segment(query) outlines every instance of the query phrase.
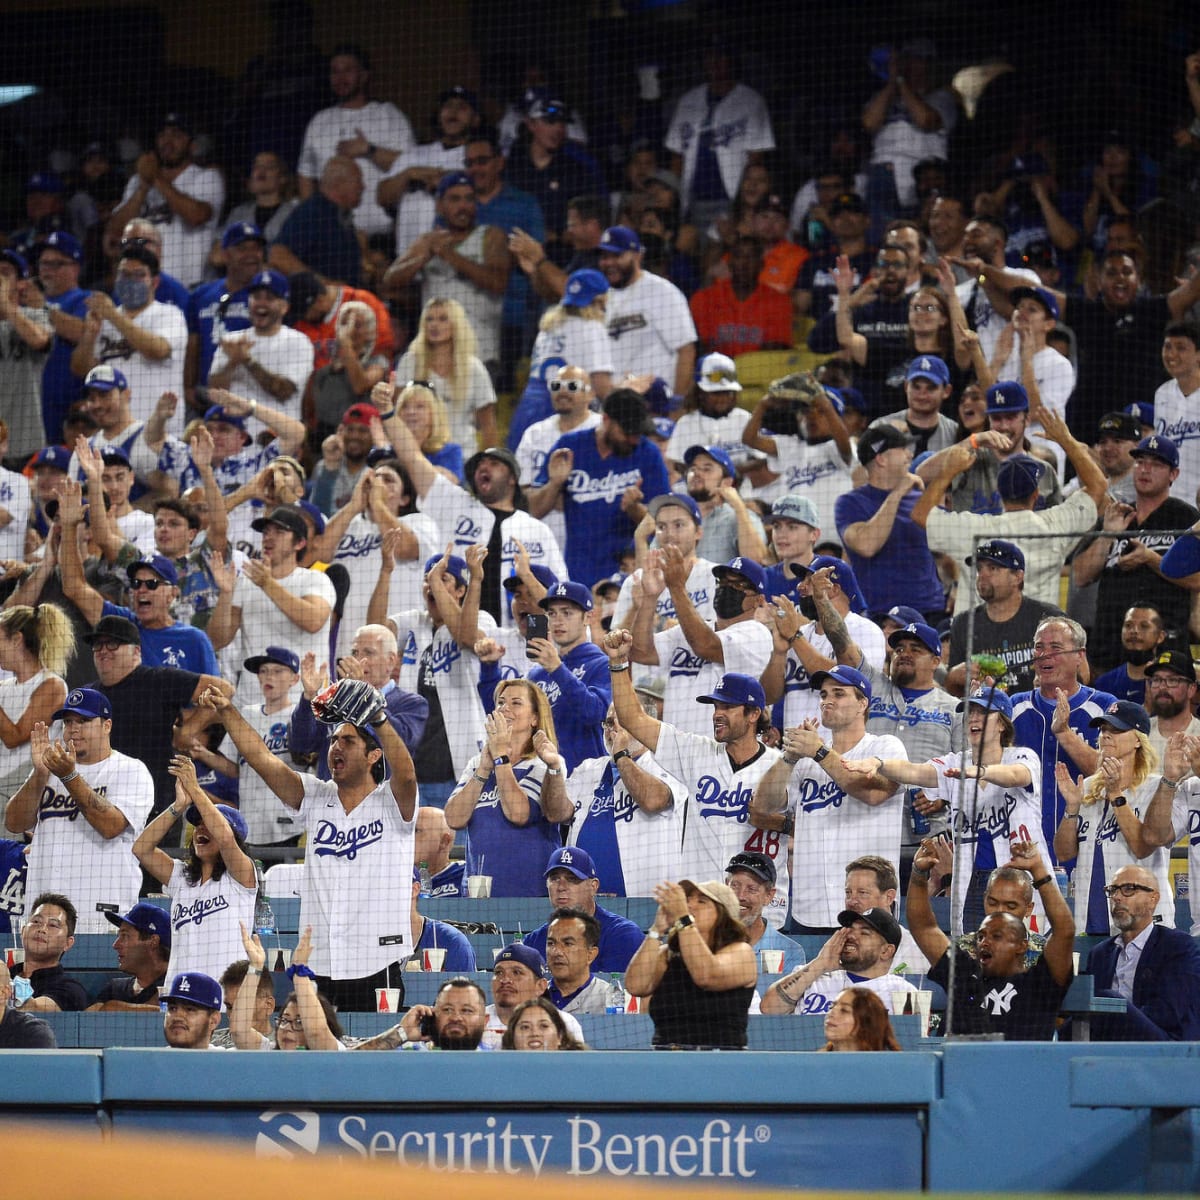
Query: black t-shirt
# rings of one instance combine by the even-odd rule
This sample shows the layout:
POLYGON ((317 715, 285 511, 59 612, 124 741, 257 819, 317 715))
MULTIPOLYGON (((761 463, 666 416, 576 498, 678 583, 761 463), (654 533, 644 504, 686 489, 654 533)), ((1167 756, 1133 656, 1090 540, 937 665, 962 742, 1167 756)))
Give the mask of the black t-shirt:
MULTIPOLYGON (((913 354, 909 342, 908 314, 909 298, 904 296, 894 301, 876 299, 855 310, 852 319, 855 331, 867 338, 867 361, 862 367, 855 367, 855 382, 866 402, 871 419, 906 406, 904 387, 905 366, 913 354)), ((839 350, 835 314, 831 310, 816 324, 808 338, 809 348, 817 353, 833 353, 839 350)))
POLYGON ((32 986, 34 998, 46 997, 54 1001, 62 1012, 76 1012, 85 1009, 88 1003, 87 992, 81 983, 68 976, 64 968, 60 965, 39 969, 32 972, 28 978, 32 986))
MULTIPOLYGON (((1051 975, 1043 954, 1028 972, 1011 976, 983 978, 979 963, 964 950, 958 949, 956 953, 953 1015, 950 1033, 963 1034, 1000 1033, 1007 1040, 1051 1040, 1055 1031, 1054 1023, 1068 986, 1058 984, 1051 975)), ((949 950, 931 968, 928 977, 947 989, 949 979, 949 950)))
POLYGON ((57 1043, 53 1030, 47 1022, 32 1015, 14 1010, 6 1010, 2 1015, 0 1022, 0 1050, 17 1049, 56 1049, 57 1043))
MULTIPOLYGON (((1009 668, 1005 686, 1010 694, 1031 690, 1033 686, 1032 660, 1034 635, 1039 622, 1049 616, 1063 614, 1054 606, 1025 596, 1016 614, 1008 621, 996 622, 987 617, 986 606, 982 604, 975 609, 972 655, 988 654, 1003 658, 1009 668)), ((963 613, 954 618, 950 633, 949 665, 955 666, 965 661, 968 613, 963 613)))
POLYGON ((422 739, 412 755, 419 783, 442 783, 456 778, 447 738, 444 718, 432 668, 432 642, 424 651, 419 660, 417 693, 428 702, 429 712, 422 739))
POLYGON ((172 744, 173 726, 182 709, 189 706, 201 678, 197 673, 176 668, 139 665, 117 684, 108 687, 96 680, 86 685, 103 693, 109 700, 113 710, 111 744, 114 750, 143 762, 151 773, 155 786, 154 814, 159 813, 175 799, 175 781, 167 770, 174 751, 172 744))
POLYGON ((136 978, 128 974, 112 978, 101 988, 93 1003, 116 1001, 139 1005, 157 1003, 159 996, 159 989, 165 987, 165 972, 153 984, 143 989, 136 987, 136 978))

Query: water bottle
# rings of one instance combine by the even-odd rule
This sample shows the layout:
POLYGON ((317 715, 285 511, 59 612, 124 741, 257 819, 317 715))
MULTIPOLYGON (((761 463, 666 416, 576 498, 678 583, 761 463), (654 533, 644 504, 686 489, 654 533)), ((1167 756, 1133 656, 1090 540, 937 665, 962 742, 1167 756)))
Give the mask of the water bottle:
POLYGON ((924 838, 930 833, 931 827, 928 817, 917 810, 914 803, 915 799, 923 793, 921 788, 907 788, 906 792, 910 815, 911 827, 914 835, 920 838, 924 838))
POLYGON ((424 898, 429 898, 432 894, 431 875, 427 861, 421 861, 418 868, 419 884, 419 897, 424 898))
POLYGON ((619 975, 613 973, 610 977, 609 993, 605 1012, 609 1014, 624 1014, 626 1010, 626 994, 619 975))
POLYGON ((264 939, 275 934, 276 930, 276 924, 274 914, 265 892, 260 890, 256 901, 254 919, 255 932, 259 935, 260 939, 264 939))

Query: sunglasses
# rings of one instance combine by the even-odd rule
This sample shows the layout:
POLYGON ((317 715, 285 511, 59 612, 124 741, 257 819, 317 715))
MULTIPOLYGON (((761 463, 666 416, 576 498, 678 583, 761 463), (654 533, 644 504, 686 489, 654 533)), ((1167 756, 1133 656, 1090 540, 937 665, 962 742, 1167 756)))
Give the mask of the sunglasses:
POLYGON ((702 376, 704 381, 715 384, 736 382, 736 376, 724 371, 715 370, 707 373, 702 376))
POLYGON ((138 578, 131 581, 129 585, 129 590, 133 591, 144 590, 155 591, 160 587, 165 585, 165 581, 156 577, 149 578, 138 578))
POLYGON ((561 380, 555 379, 548 382, 548 388, 553 394, 564 390, 572 394, 582 392, 590 388, 590 384, 576 380, 561 380))

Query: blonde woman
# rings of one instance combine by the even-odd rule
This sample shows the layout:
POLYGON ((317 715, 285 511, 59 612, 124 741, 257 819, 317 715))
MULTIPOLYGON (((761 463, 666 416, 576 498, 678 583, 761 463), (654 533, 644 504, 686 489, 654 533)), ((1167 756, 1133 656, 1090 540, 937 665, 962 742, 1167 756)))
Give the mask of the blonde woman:
POLYGON ((485 718, 485 740, 479 753, 469 760, 445 806, 445 817, 450 828, 467 830, 467 875, 487 875, 492 877, 492 896, 531 897, 545 894, 545 863, 562 842, 558 825, 572 819, 574 806, 565 789, 565 762, 557 749, 553 719, 546 693, 526 679, 507 679, 495 687, 495 710, 485 718))
POLYGON ((450 418, 451 440, 472 451, 497 444, 496 397, 490 376, 476 353, 476 337, 464 310, 457 301, 435 297, 426 303, 420 317, 419 332, 397 364, 395 378, 402 387, 406 381, 422 381, 433 388, 446 405, 450 418))
POLYGON ((461 445, 451 439, 449 415, 445 404, 432 388, 421 383, 410 383, 399 394, 396 400, 396 413, 412 433, 422 452, 434 467, 448 474, 458 483, 463 479, 463 450, 461 445))
MULTIPOLYGON (((1174 901, 1168 878, 1170 843, 1160 844, 1142 822, 1160 782, 1158 755, 1149 740, 1150 720, 1144 707, 1129 701, 1115 701, 1090 724, 1099 730, 1099 767, 1091 777, 1073 779, 1068 768, 1061 761, 1056 768, 1056 781, 1065 803, 1064 815, 1054 836, 1054 852, 1059 861, 1077 858, 1073 879, 1075 923, 1081 934, 1110 935, 1109 911, 1105 888, 1120 867, 1139 866, 1151 871, 1157 880, 1161 899, 1155 919, 1174 929, 1174 901)), ((1176 769, 1170 778, 1179 779, 1187 769, 1176 769)), ((1177 831, 1183 822, 1174 822, 1177 831)))
POLYGON ((23 783, 30 770, 30 739, 34 724, 40 722, 49 727, 55 712, 62 707, 67 691, 63 676, 75 649, 75 638, 71 622, 61 608, 47 602, 34 606, 18 605, 0 612, 0 667, 12 675, 0 682, 0 797, 6 801, 23 783))

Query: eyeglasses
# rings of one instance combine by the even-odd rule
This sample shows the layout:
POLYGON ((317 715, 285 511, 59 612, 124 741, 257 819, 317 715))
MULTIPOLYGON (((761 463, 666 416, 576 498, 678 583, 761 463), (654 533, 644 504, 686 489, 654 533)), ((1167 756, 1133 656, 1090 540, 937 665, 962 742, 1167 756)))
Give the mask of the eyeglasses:
POLYGON ((746 595, 751 595, 758 594, 758 588, 751 582, 743 578, 726 574, 718 581, 723 585, 734 589, 746 595))
POLYGON ((61 930, 66 928, 66 923, 63 919, 38 917, 34 916, 24 923, 26 928, 45 928, 61 930))
POLYGON ((1182 688, 1194 681, 1175 675, 1169 675, 1159 672, 1146 678, 1147 686, 1151 688, 1172 689, 1182 688))
POLYGON ((927 313, 935 313, 939 311, 939 306, 933 302, 926 304, 914 304, 910 305, 910 312, 927 313))
POLYGON ((1125 883, 1110 885, 1104 888, 1105 895, 1111 898, 1118 894, 1126 898, 1131 897, 1139 892, 1153 893, 1157 889, 1141 884, 1125 883))
POLYGON ((302 1021, 299 1017, 295 1018, 288 1018, 280 1016, 275 1016, 274 1021, 275 1027, 280 1030, 293 1030, 301 1033, 303 1029, 302 1021))
POLYGON ((134 578, 129 585, 129 590, 136 591, 143 589, 153 591, 164 585, 165 581, 157 577, 145 578, 134 578))
POLYGON ((470 157, 464 159, 464 165, 469 168, 470 167, 485 165, 491 162, 497 156, 489 154, 470 157))
POLYGON ((590 389, 590 384, 586 382, 577 380, 562 380, 557 379, 549 381, 548 386, 549 390, 554 393, 564 390, 570 393, 579 393, 590 389))
POLYGON ((875 261, 875 265, 881 269, 898 271, 907 269, 907 256, 904 261, 890 260, 879 256, 875 261))

